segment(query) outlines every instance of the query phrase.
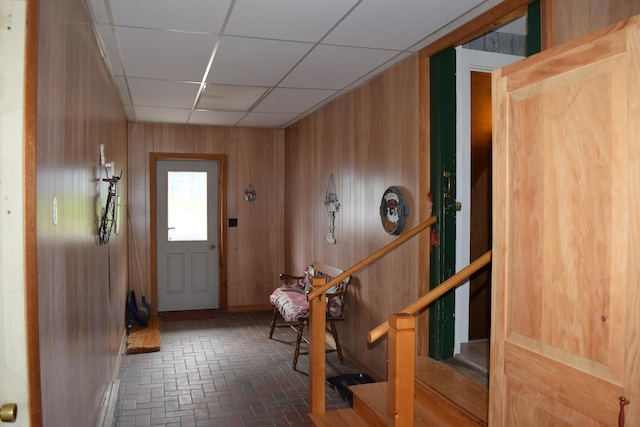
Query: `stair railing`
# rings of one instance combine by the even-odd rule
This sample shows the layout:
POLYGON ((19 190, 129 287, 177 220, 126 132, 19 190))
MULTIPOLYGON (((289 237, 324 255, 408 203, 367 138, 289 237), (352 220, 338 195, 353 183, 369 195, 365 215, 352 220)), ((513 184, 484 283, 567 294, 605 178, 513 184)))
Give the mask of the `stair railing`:
MULTIPOLYGON (((326 283, 323 277, 311 277, 311 290, 307 296, 310 305, 309 322, 310 337, 309 360, 310 410, 311 414, 320 414, 325 412, 326 403, 325 398, 326 366, 325 340, 326 322, 326 291, 335 285, 376 261, 437 222, 437 218, 433 216, 364 259, 326 283)), ((400 326, 404 325, 403 321, 399 321, 400 326)), ((415 332, 413 335, 415 341, 415 332)))
MULTIPOLYGON (((463 269, 427 293, 422 297, 402 310, 401 312, 413 315, 416 315, 442 296, 451 290, 464 282, 473 274, 488 264, 491 260, 491 251, 488 251, 463 269)), ((368 343, 373 343, 383 336, 389 329, 389 322, 385 321, 369 332, 368 339, 368 343)))
POLYGON ((491 260, 491 251, 488 251, 469 265, 430 291, 415 302, 408 306, 399 313, 389 315, 389 320, 381 324, 369 332, 368 340, 371 344, 389 332, 388 347, 388 370, 387 425, 396 427, 413 426, 414 408, 415 360, 415 316, 445 294, 464 282, 473 274, 488 264, 491 260))

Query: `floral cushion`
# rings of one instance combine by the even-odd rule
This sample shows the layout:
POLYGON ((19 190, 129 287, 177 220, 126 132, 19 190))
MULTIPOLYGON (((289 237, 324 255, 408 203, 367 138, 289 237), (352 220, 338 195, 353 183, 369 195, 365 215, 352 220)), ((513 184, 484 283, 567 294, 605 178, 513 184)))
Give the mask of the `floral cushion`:
POLYGON ((271 295, 269 299, 271 304, 276 307, 286 322, 296 322, 303 318, 307 318, 309 314, 309 302, 308 304, 306 293, 291 289, 283 286, 284 287, 277 288, 271 295))
POLYGON ((328 297, 327 300, 328 300, 327 305, 328 316, 333 318, 337 318, 342 317, 343 312, 342 299, 344 295, 340 296, 328 297))
MULTIPOLYGON (((276 289, 270 296, 270 303, 277 308, 284 319, 288 322, 295 322, 309 317, 309 304, 307 300, 307 295, 310 285, 310 278, 316 274, 313 265, 309 265, 305 270, 303 279, 283 285, 276 289)), ((340 318, 343 314, 343 300, 346 295, 342 294, 327 297, 327 315, 331 318, 340 318)), ((346 284, 341 283, 327 290, 327 295, 346 288, 346 284)), ((331 278, 324 276, 328 280, 331 278)))

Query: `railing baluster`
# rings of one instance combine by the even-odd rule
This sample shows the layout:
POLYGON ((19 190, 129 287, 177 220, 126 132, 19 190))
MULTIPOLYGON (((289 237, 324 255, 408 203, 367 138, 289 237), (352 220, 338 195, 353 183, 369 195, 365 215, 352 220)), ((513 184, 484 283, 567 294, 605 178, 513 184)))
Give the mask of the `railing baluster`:
MULTIPOLYGON (((309 319, 310 340, 309 359, 310 409, 312 414, 319 414, 325 412, 325 408, 326 354, 325 350, 326 342, 326 298, 324 292, 317 297, 309 301, 310 308, 309 319)), ((327 282, 325 278, 315 276, 311 278, 311 290, 320 287, 327 282)))
POLYGON ((398 313, 389 315, 388 358, 388 364, 387 421, 387 426, 398 427, 413 426, 414 416, 414 396, 415 346, 415 316, 404 313, 398 313))

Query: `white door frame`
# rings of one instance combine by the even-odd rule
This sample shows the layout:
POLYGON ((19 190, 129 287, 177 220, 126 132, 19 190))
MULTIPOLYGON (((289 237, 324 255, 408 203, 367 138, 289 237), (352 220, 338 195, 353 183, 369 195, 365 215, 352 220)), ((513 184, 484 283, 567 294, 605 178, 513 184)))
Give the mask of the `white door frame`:
MULTIPOLYGON (((18 1, 4 1, 0 9, 4 24, 0 35, 0 74, 3 80, 3 91, 0 96, 0 182, 7 183, 0 190, 0 205, 2 212, 12 212, 0 216, 0 229, 2 236, 0 252, 0 293, 2 300, 0 315, 4 320, 0 325, 0 337, 4 343, 0 366, 2 404, 15 403, 18 408, 17 424, 27 426, 39 419, 38 415, 32 416, 32 412, 41 408, 39 398, 29 399, 29 384, 35 385, 36 380, 29 378, 30 368, 39 369, 38 345, 28 349, 28 343, 34 344, 33 336, 28 334, 38 322, 38 305, 26 303, 29 290, 38 288, 35 279, 25 276, 25 267, 35 266, 35 254, 28 252, 29 240, 35 241, 35 231, 30 226, 32 220, 35 225, 35 212, 25 211, 25 197, 35 193, 36 182, 26 183, 24 175, 34 171, 35 162, 25 161, 25 149, 29 135, 36 136, 36 126, 33 122, 29 129, 24 129, 25 119, 25 104, 30 107, 28 83, 35 82, 35 78, 25 75, 25 59, 29 53, 26 33, 37 34, 34 30, 28 31, 26 24, 28 17, 26 2, 18 1)), ((38 374, 38 381, 30 392, 39 394, 41 389, 38 374)))
MULTIPOLYGON (((489 73, 495 69, 523 59, 523 57, 497 53, 466 49, 459 46, 456 50, 456 186, 457 202, 461 203, 463 209, 456 214, 456 243, 455 268, 457 272, 470 264, 470 218, 471 194, 471 71, 477 71, 489 73)), ((461 344, 469 341, 469 280, 455 289, 454 355, 460 353, 461 344)))

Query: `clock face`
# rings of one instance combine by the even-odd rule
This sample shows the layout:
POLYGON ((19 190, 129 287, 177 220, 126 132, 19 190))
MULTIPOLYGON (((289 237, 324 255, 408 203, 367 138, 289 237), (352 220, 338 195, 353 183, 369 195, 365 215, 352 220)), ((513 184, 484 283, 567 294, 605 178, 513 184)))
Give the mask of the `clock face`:
POLYGON ((392 186, 387 189, 383 195, 380 207, 380 214, 383 227, 386 232, 393 235, 397 235, 400 234, 405 224, 406 216, 408 216, 409 210, 402 193, 398 187, 392 186))

